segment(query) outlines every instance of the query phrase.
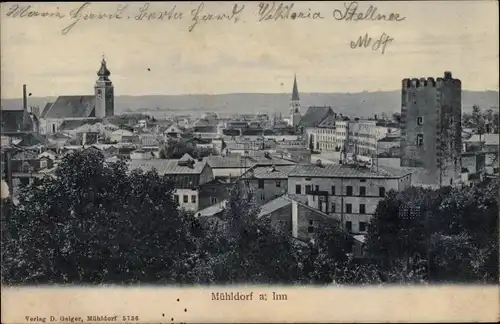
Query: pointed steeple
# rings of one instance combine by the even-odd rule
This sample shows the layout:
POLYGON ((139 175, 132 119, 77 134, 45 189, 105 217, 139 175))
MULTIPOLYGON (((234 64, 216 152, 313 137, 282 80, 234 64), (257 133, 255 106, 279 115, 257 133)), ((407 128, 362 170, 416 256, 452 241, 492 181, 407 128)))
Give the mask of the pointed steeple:
POLYGON ((101 62, 101 66, 97 73, 98 76, 102 79, 106 79, 110 76, 110 72, 107 67, 106 64, 106 60, 105 62, 104 54, 101 62))
POLYGON ((292 96, 291 100, 294 101, 298 101, 300 100, 299 95, 296 76, 295 74, 294 79, 294 83, 293 87, 292 96))

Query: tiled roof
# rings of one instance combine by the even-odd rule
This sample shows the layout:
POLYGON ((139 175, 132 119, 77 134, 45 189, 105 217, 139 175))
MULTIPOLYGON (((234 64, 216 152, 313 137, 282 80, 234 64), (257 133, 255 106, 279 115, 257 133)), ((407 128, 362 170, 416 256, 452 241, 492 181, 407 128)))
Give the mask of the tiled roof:
POLYGON ((28 146, 33 146, 46 143, 46 138, 43 136, 38 134, 34 134, 30 133, 23 136, 22 135, 22 140, 16 145, 25 147, 28 146))
POLYGON ((258 216, 258 218, 260 218, 270 214, 271 213, 275 211, 290 205, 292 204, 292 201, 284 196, 282 196, 272 200, 265 204, 261 206, 260 212, 258 216))
POLYGON ((274 168, 271 166, 256 166, 246 172, 242 177, 249 176, 251 173, 254 178, 261 179, 287 179, 289 173, 297 166, 293 165, 287 165, 285 166, 275 166, 274 168))
POLYGON ((95 97, 92 95, 85 95, 83 96, 59 96, 55 102, 49 108, 45 107, 43 113, 42 118, 78 118, 95 117, 95 97))
POLYGON ((33 131, 33 122, 31 118, 25 110, 21 109, 19 110, 1 110, 1 132, 4 133, 20 132, 33 131), (25 121, 25 123, 22 122, 25 121))
POLYGON ((251 160, 255 162, 256 165, 263 166, 269 166, 273 165, 278 166, 286 166, 295 165, 298 163, 284 159, 278 158, 271 155, 271 156, 268 157, 264 156, 253 156, 252 155, 251 160))
POLYGON ((321 166, 314 164, 301 164, 289 173, 289 177, 314 177, 347 178, 399 178, 412 173, 409 170, 401 168, 393 168, 385 166, 379 166, 377 173, 376 168, 372 169, 365 167, 360 167, 344 165, 324 164, 321 166))
POLYGON ((43 108, 41 115, 43 119, 44 115, 45 117, 47 113, 50 108, 54 103, 52 102, 48 102, 44 107, 44 110, 43 108))
POLYGON ((156 160, 132 160, 128 161, 129 168, 130 170, 138 168, 146 172, 151 170, 156 169, 160 175, 189 174, 200 174, 203 170, 206 164, 205 162, 195 161, 192 166, 193 167, 181 165, 180 166, 178 160, 173 160, 160 159, 156 160))
POLYGON ((38 154, 34 152, 30 151, 23 150, 16 153, 12 155, 12 160, 38 160, 38 154))
POLYGON ((212 168, 236 168, 245 167, 245 158, 246 160, 246 167, 250 167, 256 164, 250 158, 237 155, 231 155, 229 156, 209 156, 204 159, 212 168))
POLYGON ((60 130, 74 130, 82 126, 87 124, 92 125, 100 121, 93 119, 82 119, 80 120, 64 120, 60 126, 60 130))
POLYGON ((333 115, 333 111, 330 106, 329 108, 328 106, 324 107, 310 106, 307 111, 305 115, 301 118, 299 125, 303 127, 317 127, 327 116, 332 115, 333 115))
POLYGON ((318 127, 321 128, 335 128, 335 119, 334 115, 328 115, 323 121, 319 123, 318 127))

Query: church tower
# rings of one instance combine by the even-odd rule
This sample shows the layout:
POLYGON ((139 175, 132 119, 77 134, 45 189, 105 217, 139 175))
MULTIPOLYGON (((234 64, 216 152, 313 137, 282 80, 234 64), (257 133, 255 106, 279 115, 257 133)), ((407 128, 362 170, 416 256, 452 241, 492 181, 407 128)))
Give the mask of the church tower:
POLYGON ((106 66, 106 62, 103 55, 103 58, 101 62, 101 66, 97 73, 98 77, 99 77, 95 85, 95 114, 96 118, 102 118, 114 115, 114 96, 113 85, 110 79, 109 80, 110 72, 106 66))
POLYGON ((298 126, 299 123, 301 118, 300 111, 300 100, 298 90, 296 75, 295 74, 294 81, 294 82, 290 104, 290 125, 294 127, 298 126))

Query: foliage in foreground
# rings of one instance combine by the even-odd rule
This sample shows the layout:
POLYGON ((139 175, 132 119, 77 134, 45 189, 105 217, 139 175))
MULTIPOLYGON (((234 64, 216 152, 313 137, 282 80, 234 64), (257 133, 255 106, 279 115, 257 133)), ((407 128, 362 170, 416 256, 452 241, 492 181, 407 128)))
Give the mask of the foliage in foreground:
POLYGON ((119 283, 194 284, 263 283, 302 284, 350 284, 417 283, 432 281, 491 282, 498 276, 498 243, 497 206, 498 182, 490 182, 474 188, 446 188, 436 191, 414 188, 401 193, 391 192, 379 205, 369 231, 367 249, 374 259, 361 262, 350 255, 351 239, 338 229, 338 224, 327 224, 318 229, 314 242, 298 244, 288 234, 272 227, 269 220, 258 218, 260 210, 252 191, 235 187, 221 219, 198 219, 191 213, 178 210, 172 196, 173 183, 154 172, 128 172, 125 162, 106 163, 100 151, 89 149, 66 156, 60 164, 55 178, 46 178, 39 183, 22 189, 19 204, 15 206, 8 202, 2 205, 2 282, 8 284, 76 283, 81 284, 119 283), (401 211, 419 210, 424 212, 406 214, 401 211))

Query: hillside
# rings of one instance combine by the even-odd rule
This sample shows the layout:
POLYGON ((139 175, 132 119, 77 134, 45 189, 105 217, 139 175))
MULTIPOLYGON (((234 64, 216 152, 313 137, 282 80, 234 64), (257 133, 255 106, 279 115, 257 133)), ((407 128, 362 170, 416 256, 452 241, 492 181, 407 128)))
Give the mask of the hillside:
MULTIPOLYGON (((116 114, 132 112, 144 112, 160 117, 183 114, 199 115, 208 111, 216 112, 220 114, 254 113, 261 112, 274 112, 287 114, 290 94, 232 93, 234 94, 206 95, 167 95, 121 96, 115 97, 115 110, 116 114)), ((300 93, 302 109, 312 105, 331 105, 336 112, 348 115, 354 115, 362 117, 367 117, 376 114, 396 112, 400 110, 401 95, 399 90, 394 91, 349 93, 300 93)), ((462 100, 463 112, 471 111, 473 105, 476 104, 485 109, 499 106, 498 91, 463 91, 462 100)), ((1 99, 2 109, 21 109, 22 99, 1 99)), ((46 103, 55 99, 50 97, 43 98, 37 97, 29 97, 29 106, 39 106, 41 110, 46 103)))

